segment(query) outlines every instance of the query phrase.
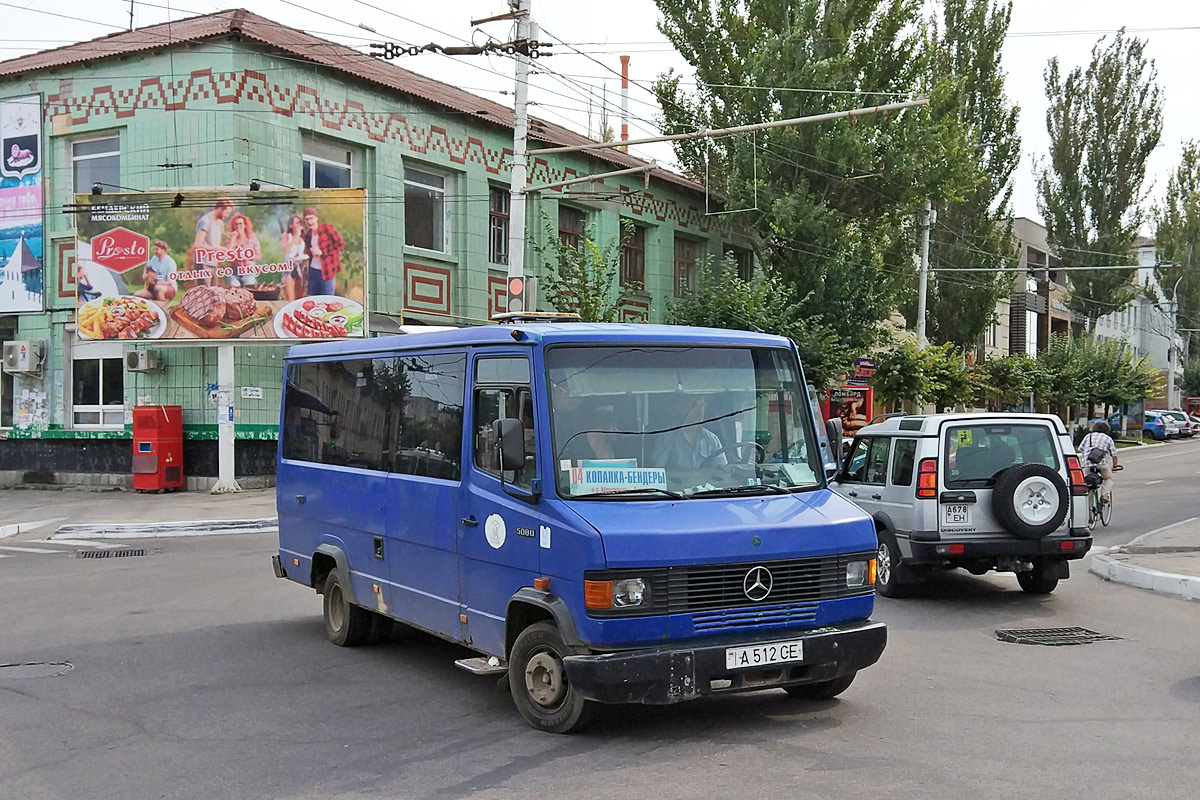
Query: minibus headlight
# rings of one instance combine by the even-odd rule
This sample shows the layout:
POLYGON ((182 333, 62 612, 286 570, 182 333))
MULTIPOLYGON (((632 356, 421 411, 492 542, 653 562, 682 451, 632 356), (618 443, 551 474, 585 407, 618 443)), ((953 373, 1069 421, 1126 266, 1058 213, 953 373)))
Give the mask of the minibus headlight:
POLYGON ((614 608, 624 608, 641 606, 648 596, 644 578, 615 579, 612 583, 612 600, 614 608))
POLYGON ((852 561, 847 564, 846 571, 846 586, 850 588, 867 586, 870 564, 866 561, 852 561))

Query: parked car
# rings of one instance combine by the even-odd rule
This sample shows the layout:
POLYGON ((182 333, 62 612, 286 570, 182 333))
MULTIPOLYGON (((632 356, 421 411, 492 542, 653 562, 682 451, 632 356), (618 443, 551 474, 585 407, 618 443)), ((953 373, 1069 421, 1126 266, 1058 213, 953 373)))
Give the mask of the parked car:
POLYGON ((1173 420, 1152 411, 1147 411, 1144 415, 1143 436, 1161 441, 1178 436, 1178 427, 1173 420))
POLYGON ((1084 557, 1091 545, 1087 522, 1087 490, 1081 465, 1063 421, 1053 415, 964 413, 890 418, 866 426, 857 432, 849 454, 830 487, 855 503, 874 518, 878 540, 876 589, 882 596, 902 596, 934 569, 963 568, 978 576, 992 570, 1015 573, 1022 590, 1034 594, 1049 594, 1069 574, 1068 561, 1084 557))
POLYGON ((1178 429, 1178 436, 1182 438, 1190 438, 1197 433, 1197 429, 1187 414, 1182 411, 1160 410, 1155 410, 1159 415, 1171 420, 1174 420, 1178 429))

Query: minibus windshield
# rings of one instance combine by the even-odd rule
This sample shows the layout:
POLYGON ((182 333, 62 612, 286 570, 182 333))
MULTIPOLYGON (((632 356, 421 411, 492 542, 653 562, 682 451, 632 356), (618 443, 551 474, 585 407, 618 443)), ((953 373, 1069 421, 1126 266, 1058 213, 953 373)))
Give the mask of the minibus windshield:
POLYGON ((792 353, 784 348, 656 346, 559 346, 546 349, 556 486, 563 498, 647 500, 782 493, 823 486, 819 451, 812 437, 809 403, 792 353))

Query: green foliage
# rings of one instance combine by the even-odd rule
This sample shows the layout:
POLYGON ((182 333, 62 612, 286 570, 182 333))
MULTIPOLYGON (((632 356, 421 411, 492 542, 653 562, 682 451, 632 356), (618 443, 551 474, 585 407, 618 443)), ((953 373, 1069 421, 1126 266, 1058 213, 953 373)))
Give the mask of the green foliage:
POLYGON ((1162 389, 1162 379, 1147 357, 1137 358, 1127 342, 1055 336, 1045 351, 1039 354, 1037 361, 1041 376, 1034 389, 1037 400, 1055 409, 1070 408, 1085 404, 1091 409, 1099 405, 1114 407, 1152 395, 1162 389))
POLYGON ((1200 396, 1200 357, 1193 357, 1186 363, 1184 368, 1182 390, 1186 396, 1200 396))
POLYGON ((975 385, 962 352, 951 343, 921 348, 915 341, 904 341, 883 352, 876 360, 877 370, 871 381, 880 399, 887 403, 902 401, 933 404, 940 409, 969 402, 975 392, 975 385))
POLYGON ((615 322, 627 301, 639 293, 642 287, 640 283, 620 284, 620 249, 633 233, 633 224, 622 220, 622 234, 603 246, 596 238, 594 226, 589 226, 578 249, 564 244, 548 218, 544 218, 545 242, 534 247, 542 267, 543 292, 546 298, 557 311, 577 313, 584 322, 615 322))
MULTIPOLYGON (((932 74, 953 86, 952 112, 967 142, 963 156, 970 160, 971 181, 956 198, 943 196, 937 201, 938 221, 931 232, 930 263, 936 269, 995 269, 1013 266, 1011 223, 1012 176, 1020 161, 1021 141, 1017 131, 1018 109, 1005 95, 1001 55, 1011 16, 1010 3, 993 4, 990 0, 944 0, 941 18, 933 23, 928 40, 932 74)), ((995 303, 1012 292, 1013 275, 995 272, 951 274, 932 272, 927 297, 927 336, 935 343, 952 342, 963 348, 973 348, 995 321, 995 303)), ((909 323, 915 323, 915 298, 904 307, 909 323)))
POLYGON ((980 381, 979 386, 981 396, 989 410, 1002 411, 1009 407, 1019 405, 1028 400, 1041 378, 1039 367, 1036 360, 1024 354, 1012 354, 1007 356, 990 359, 979 368, 980 381))
MULTIPOLYGON (((911 212, 929 195, 957 202, 978 185, 983 170, 977 156, 979 139, 969 135, 957 112, 971 82, 948 78, 931 81, 931 49, 919 0, 656 0, 663 17, 659 28, 692 67, 700 84, 695 92, 683 92, 678 74, 664 74, 655 86, 667 132, 755 123, 880 104, 888 97, 929 93, 932 105, 925 109, 777 129, 716 140, 681 141, 675 148, 681 163, 695 175, 707 175, 710 189, 731 208, 758 207, 740 215, 737 221, 764 234, 758 248, 761 261, 792 287, 791 293, 808 319, 833 331, 848 350, 862 354, 881 341, 880 325, 914 289, 916 235, 911 212), (800 88, 804 91, 768 91, 740 88, 747 85, 800 88)), ((966 46, 973 34, 946 34, 966 46)), ((947 57, 947 71, 957 62, 947 57)))
MULTIPOLYGON (((1159 259, 1179 266, 1157 270, 1157 277, 1169 300, 1178 302, 1180 327, 1200 329, 1200 142, 1190 141, 1184 145, 1180 162, 1168 182, 1166 194, 1162 205, 1154 212, 1155 242, 1159 259), (1179 292, 1173 294, 1177 283, 1179 292)), ((1200 351, 1200 331, 1188 331, 1192 351, 1200 351)))
POLYGON ((844 373, 858 352, 839 340, 833 330, 806 316, 800 303, 792 298, 790 288, 776 275, 761 270, 749 281, 739 278, 735 260, 727 254, 719 263, 710 257, 701 263, 696 289, 673 301, 667 309, 667 321, 671 324, 760 331, 788 337, 796 343, 807 380, 817 387, 825 387, 836 375, 844 373))
MULTIPOLYGON (((1092 266, 1133 263, 1133 242, 1144 219, 1146 161, 1161 139, 1162 103, 1154 62, 1146 58, 1144 41, 1125 35, 1123 28, 1106 47, 1104 37, 1093 47, 1091 65, 1062 74, 1057 57, 1050 60, 1045 76, 1045 91, 1049 104, 1046 120, 1051 143, 1048 163, 1038 165, 1039 208, 1045 220, 1049 238, 1067 265, 1092 266)), ((1133 269, 1071 273, 1071 307, 1092 322, 1105 314, 1125 308, 1138 295, 1133 285, 1133 269)))

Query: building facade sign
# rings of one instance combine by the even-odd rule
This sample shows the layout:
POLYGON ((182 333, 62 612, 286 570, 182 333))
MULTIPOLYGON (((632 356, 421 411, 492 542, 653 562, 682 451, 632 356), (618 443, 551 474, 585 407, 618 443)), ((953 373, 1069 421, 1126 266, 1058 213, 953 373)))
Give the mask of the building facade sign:
POLYGON ((42 99, 39 94, 0 101, 0 314, 42 311, 44 283, 43 258, 43 156, 41 122, 42 99))

